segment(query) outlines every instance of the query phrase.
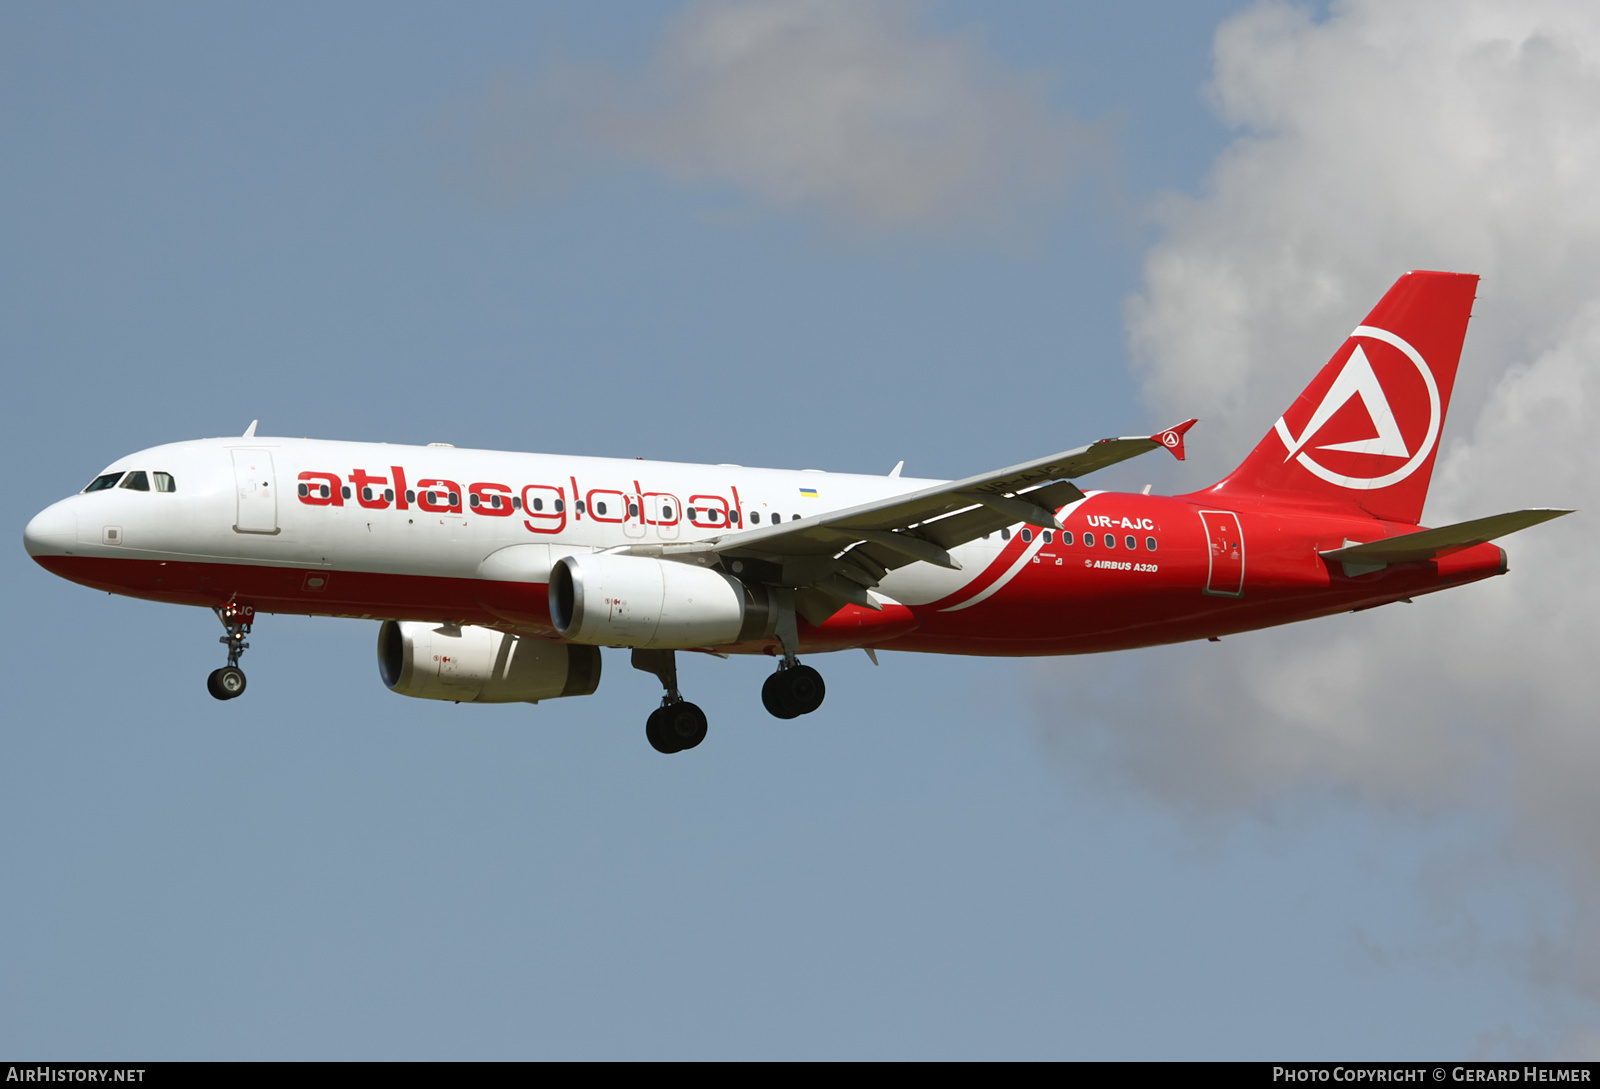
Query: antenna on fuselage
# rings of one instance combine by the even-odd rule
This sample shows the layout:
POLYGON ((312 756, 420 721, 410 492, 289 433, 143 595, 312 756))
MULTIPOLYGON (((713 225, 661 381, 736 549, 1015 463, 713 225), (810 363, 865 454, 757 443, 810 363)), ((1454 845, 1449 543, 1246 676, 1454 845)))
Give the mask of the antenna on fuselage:
POLYGON ((896 465, 887 475, 891 478, 898 478, 904 465, 904 461, 903 459, 896 464, 896 465))
POLYGON ((242 437, 247 438, 252 438, 256 436, 256 432, 259 420, 252 420, 251 424, 247 428, 242 437))

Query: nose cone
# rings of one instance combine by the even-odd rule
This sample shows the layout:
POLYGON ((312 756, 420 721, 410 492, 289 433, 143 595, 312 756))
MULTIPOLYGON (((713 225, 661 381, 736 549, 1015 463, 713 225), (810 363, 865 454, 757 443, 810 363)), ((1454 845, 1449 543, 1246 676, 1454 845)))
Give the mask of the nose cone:
POLYGON ((25 547, 30 556, 36 557, 69 554, 77 547, 77 518, 67 501, 61 501, 46 508, 35 516, 26 526, 24 532, 25 547))

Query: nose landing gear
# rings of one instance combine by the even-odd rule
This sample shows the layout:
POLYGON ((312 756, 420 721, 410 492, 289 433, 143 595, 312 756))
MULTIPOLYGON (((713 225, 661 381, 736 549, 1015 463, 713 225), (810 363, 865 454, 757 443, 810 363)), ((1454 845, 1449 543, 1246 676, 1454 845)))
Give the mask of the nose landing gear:
POLYGON ((705 739, 708 728, 707 718, 698 706, 683 699, 678 689, 674 651, 633 649, 631 659, 634 668, 657 675, 665 690, 661 705, 647 718, 646 729, 647 740, 659 753, 668 754, 694 748, 705 739))
POLYGON ((238 666, 238 659, 249 645, 245 640, 250 631, 255 612, 254 606, 231 603, 214 611, 228 633, 218 640, 228 647, 228 664, 212 672, 207 679, 207 689, 213 697, 219 700, 230 700, 242 694, 246 686, 246 676, 238 666))

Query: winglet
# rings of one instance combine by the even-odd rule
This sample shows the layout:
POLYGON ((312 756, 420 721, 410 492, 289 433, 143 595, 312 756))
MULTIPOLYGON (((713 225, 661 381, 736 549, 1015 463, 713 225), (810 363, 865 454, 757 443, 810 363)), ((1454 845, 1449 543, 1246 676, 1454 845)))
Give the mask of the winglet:
POLYGON ((1160 444, 1172 452, 1175 458, 1181 461, 1186 460, 1186 456, 1184 444, 1184 435, 1193 425, 1197 423, 1197 419, 1192 418, 1172 427, 1150 436, 1151 440, 1160 444))
POLYGON ((252 420, 252 422, 243 434, 243 438, 255 438, 259 420, 252 420))

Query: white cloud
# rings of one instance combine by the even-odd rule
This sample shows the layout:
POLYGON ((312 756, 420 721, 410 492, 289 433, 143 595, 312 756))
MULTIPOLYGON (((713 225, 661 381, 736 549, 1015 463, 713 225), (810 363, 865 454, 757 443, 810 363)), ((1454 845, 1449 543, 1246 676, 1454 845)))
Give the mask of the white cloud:
POLYGON ((1044 667, 1047 688, 1066 683, 1076 713, 1051 727, 1052 740, 1080 759, 1109 761, 1159 796, 1194 812, 1228 812, 1284 798, 1310 782, 1414 813, 1461 806, 1506 814, 1505 859, 1557 869, 1575 896, 1572 928, 1528 941, 1521 954, 1531 975, 1600 996, 1600 589, 1591 569, 1590 525, 1600 497, 1600 237, 1600 10, 1585 2, 1502 4, 1472 0, 1337 3, 1323 22, 1282 3, 1261 3, 1226 22, 1215 37, 1214 104, 1242 133, 1216 163, 1202 196, 1168 199, 1160 209, 1165 235, 1146 258, 1144 290, 1126 310, 1135 366, 1158 416, 1198 415, 1196 485, 1210 482, 1242 457, 1400 272, 1421 267, 1484 275, 1427 514, 1434 524, 1524 506, 1576 506, 1581 513, 1508 539, 1510 576, 1404 605, 1258 635, 1132 654, 1109 670, 1103 658, 1044 667))
POLYGON ((680 182, 727 189, 755 207, 813 216, 835 228, 941 234, 979 230, 1009 230, 1061 204, 1079 167, 1098 156, 1102 141, 1093 129, 1052 107, 1045 78, 1012 73, 991 57, 973 37, 932 34, 919 26, 920 4, 902 0, 701 0, 674 19, 642 73, 626 76, 565 68, 553 70, 532 89, 502 81, 446 126, 467 151, 451 172, 473 188, 501 196, 533 190, 570 171, 576 153, 604 151, 653 168, 680 182))
POLYGON ((972 39, 934 36, 917 29, 915 5, 900 2, 862 3, 857 0, 747 0, 696 4, 674 26, 657 55, 644 87, 651 101, 611 130, 618 146, 686 181, 728 184, 766 205, 872 228, 936 228, 1005 221, 1019 206, 1058 201, 1087 136, 1085 127, 1050 108, 1042 80, 1021 78, 999 67, 972 39))

